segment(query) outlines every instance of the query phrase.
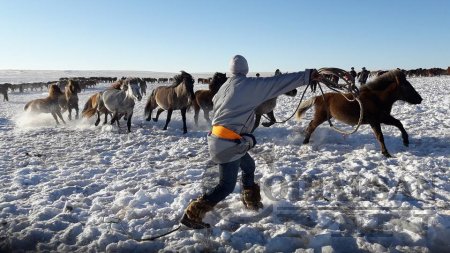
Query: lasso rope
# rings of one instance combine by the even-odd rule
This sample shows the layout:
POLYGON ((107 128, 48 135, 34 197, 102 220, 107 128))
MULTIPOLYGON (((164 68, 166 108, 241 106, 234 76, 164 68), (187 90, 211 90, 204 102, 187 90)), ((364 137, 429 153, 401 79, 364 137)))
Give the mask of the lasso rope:
MULTIPOLYGON (((321 86, 321 83, 328 87, 330 89, 342 95, 347 101, 352 102, 356 101, 359 105, 360 109, 360 116, 357 124, 354 130, 349 132, 338 128, 333 125, 330 118, 330 114, 327 110, 327 119, 331 128, 340 133, 348 135, 353 133, 357 131, 360 126, 362 122, 363 116, 363 107, 361 102, 359 98, 359 89, 356 87, 354 79, 347 71, 337 68, 322 68, 318 70, 319 76, 317 85, 321 91, 321 95, 325 103, 326 103, 323 90, 321 86), (340 83, 330 80, 329 76, 334 76, 345 81, 345 83, 340 83), (350 95, 350 99, 346 95, 346 93, 350 95)), ((291 119, 296 113, 300 106, 303 101, 304 96, 308 87, 311 87, 312 91, 315 92, 315 87, 310 84, 308 84, 305 88, 298 104, 295 111, 286 119, 281 121, 277 121, 273 122, 267 117, 263 114, 262 116, 268 120, 274 123, 284 123, 291 119)))

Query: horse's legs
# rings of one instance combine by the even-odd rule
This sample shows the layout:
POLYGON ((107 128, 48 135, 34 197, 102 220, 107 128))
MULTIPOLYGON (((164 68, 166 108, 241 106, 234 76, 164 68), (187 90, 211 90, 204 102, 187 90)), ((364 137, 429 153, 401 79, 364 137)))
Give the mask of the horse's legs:
POLYGON ((209 117, 209 111, 208 109, 204 109, 203 111, 204 117, 209 124, 210 125, 212 124, 211 119, 209 117))
POLYGON ((77 103, 74 108, 76 112, 76 114, 75 118, 78 119, 79 119, 79 108, 77 103))
POLYGON ((103 123, 104 125, 107 124, 108 119, 107 121, 107 119, 109 112, 105 112, 104 122, 103 123))
POLYGON ((97 111, 97 119, 95 123, 95 126, 99 126, 98 125, 100 121, 100 113, 101 112, 97 111))
POLYGON ((403 142, 404 146, 409 146, 409 142, 408 135, 402 124, 399 120, 395 118, 391 115, 386 115, 388 116, 384 117, 383 116, 382 123, 395 126, 401 131, 402 135, 403 142))
POLYGON ((185 134, 187 133, 186 118, 186 114, 187 108, 183 108, 181 109, 181 113, 183 124, 183 133, 185 134))
POLYGON ((117 119, 118 122, 118 115, 117 110, 116 112, 114 112, 110 123, 112 126, 117 119))
POLYGON ((165 110, 161 108, 158 109, 155 119, 154 117, 153 120, 155 122, 157 122, 158 121, 160 114, 165 110))
MULTIPOLYGON (((310 137, 317 127, 327 120, 327 114, 325 111, 323 112, 316 111, 314 115, 314 117, 309 124, 305 132, 305 138, 303 142, 303 144, 305 144, 309 143, 310 137)), ((331 115, 330 118, 331 120, 331 115)))
POLYGON ((127 118, 127 122, 128 132, 131 132, 131 120, 133 113, 130 113, 127 118))
POLYGON ((68 108, 68 119, 71 120, 72 120, 71 114, 72 108, 70 105, 68 108))
MULTIPOLYGON (((163 129, 163 130, 167 130, 167 127, 171 119, 171 116, 173 111, 174 110, 171 109, 167 110, 167 116, 166 123, 163 129)), ((159 110, 158 111, 159 113, 159 110)))
POLYGON ((153 109, 151 110, 149 110, 148 117, 147 115, 146 121, 150 121, 151 119, 153 109))
POLYGON ((371 126, 373 131, 374 131, 375 136, 377 139, 381 147, 382 154, 386 157, 392 157, 389 153, 385 145, 384 140, 383 133, 382 135, 381 127, 380 123, 376 122, 377 123, 370 123, 370 127, 371 126))
POLYGON ((66 123, 63 118, 63 117, 60 111, 56 111, 56 115, 60 118, 63 123, 66 124, 66 123))
POLYGON ((194 120, 196 128, 198 126, 198 122, 199 112, 200 108, 194 107, 194 120))
POLYGON ((55 112, 51 112, 52 115, 55 120, 57 125, 59 125, 59 122, 57 116, 55 112))
POLYGON ((255 121, 253 128, 251 131, 253 133, 257 127, 258 127, 260 123, 261 115, 256 114, 255 121))
POLYGON ((268 122, 264 122, 261 124, 265 127, 269 127, 274 124, 275 124, 276 121, 273 111, 269 111, 271 112, 267 113, 267 117, 268 116, 270 121, 268 122))

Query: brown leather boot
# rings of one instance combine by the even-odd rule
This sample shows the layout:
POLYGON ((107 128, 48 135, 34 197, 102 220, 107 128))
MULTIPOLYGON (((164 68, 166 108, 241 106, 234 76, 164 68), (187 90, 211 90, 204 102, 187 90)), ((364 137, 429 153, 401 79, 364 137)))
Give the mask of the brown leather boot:
POLYGON ((215 205, 210 202, 206 200, 202 196, 192 201, 191 202, 186 209, 184 214, 180 222, 184 225, 190 228, 197 229, 209 228, 211 226, 208 224, 203 222, 202 220, 207 212, 211 211, 215 205))
POLYGON ((260 188, 258 184, 254 183, 252 186, 248 187, 244 187, 242 194, 242 200, 246 208, 252 210, 257 211, 261 208, 263 208, 263 205, 261 201, 260 188))

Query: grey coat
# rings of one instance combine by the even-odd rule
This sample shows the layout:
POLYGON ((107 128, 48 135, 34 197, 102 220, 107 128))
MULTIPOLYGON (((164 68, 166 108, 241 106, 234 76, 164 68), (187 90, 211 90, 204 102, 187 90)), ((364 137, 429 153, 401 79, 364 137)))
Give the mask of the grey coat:
MULTIPOLYGON (((241 75, 235 75, 228 79, 226 83, 222 85, 218 92, 213 98, 213 117, 212 124, 223 126, 239 134, 243 134, 250 133, 254 125, 255 119, 255 110, 259 105, 265 101, 278 96, 300 86, 309 84, 310 80, 311 70, 308 69, 303 72, 299 72, 263 78, 252 78, 241 75)), ((208 137, 208 142, 209 150, 212 161, 219 163, 225 163, 234 161, 244 156, 249 149, 253 146, 251 142, 248 138, 241 138, 240 142, 222 139, 210 134, 208 137)))

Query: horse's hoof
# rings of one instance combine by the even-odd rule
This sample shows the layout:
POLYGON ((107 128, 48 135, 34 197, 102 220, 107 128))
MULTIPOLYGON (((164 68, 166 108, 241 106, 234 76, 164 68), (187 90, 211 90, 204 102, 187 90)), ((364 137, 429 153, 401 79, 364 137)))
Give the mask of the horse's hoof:
POLYGON ((387 158, 392 158, 392 154, 391 156, 390 154, 386 152, 387 153, 383 153, 383 155, 387 158))
POLYGON ((261 124, 265 127, 269 127, 273 125, 273 123, 271 122, 264 122, 261 124))
POLYGON ((157 118, 153 118, 153 121, 156 122, 159 120, 157 118))
POLYGON ((405 142, 403 142, 403 143, 405 147, 409 147, 409 141, 405 142))
POLYGON ((304 139, 303 144, 308 144, 309 142, 309 140, 305 140, 304 139))
POLYGON ((167 130, 167 127, 164 127, 163 130, 167 130))

